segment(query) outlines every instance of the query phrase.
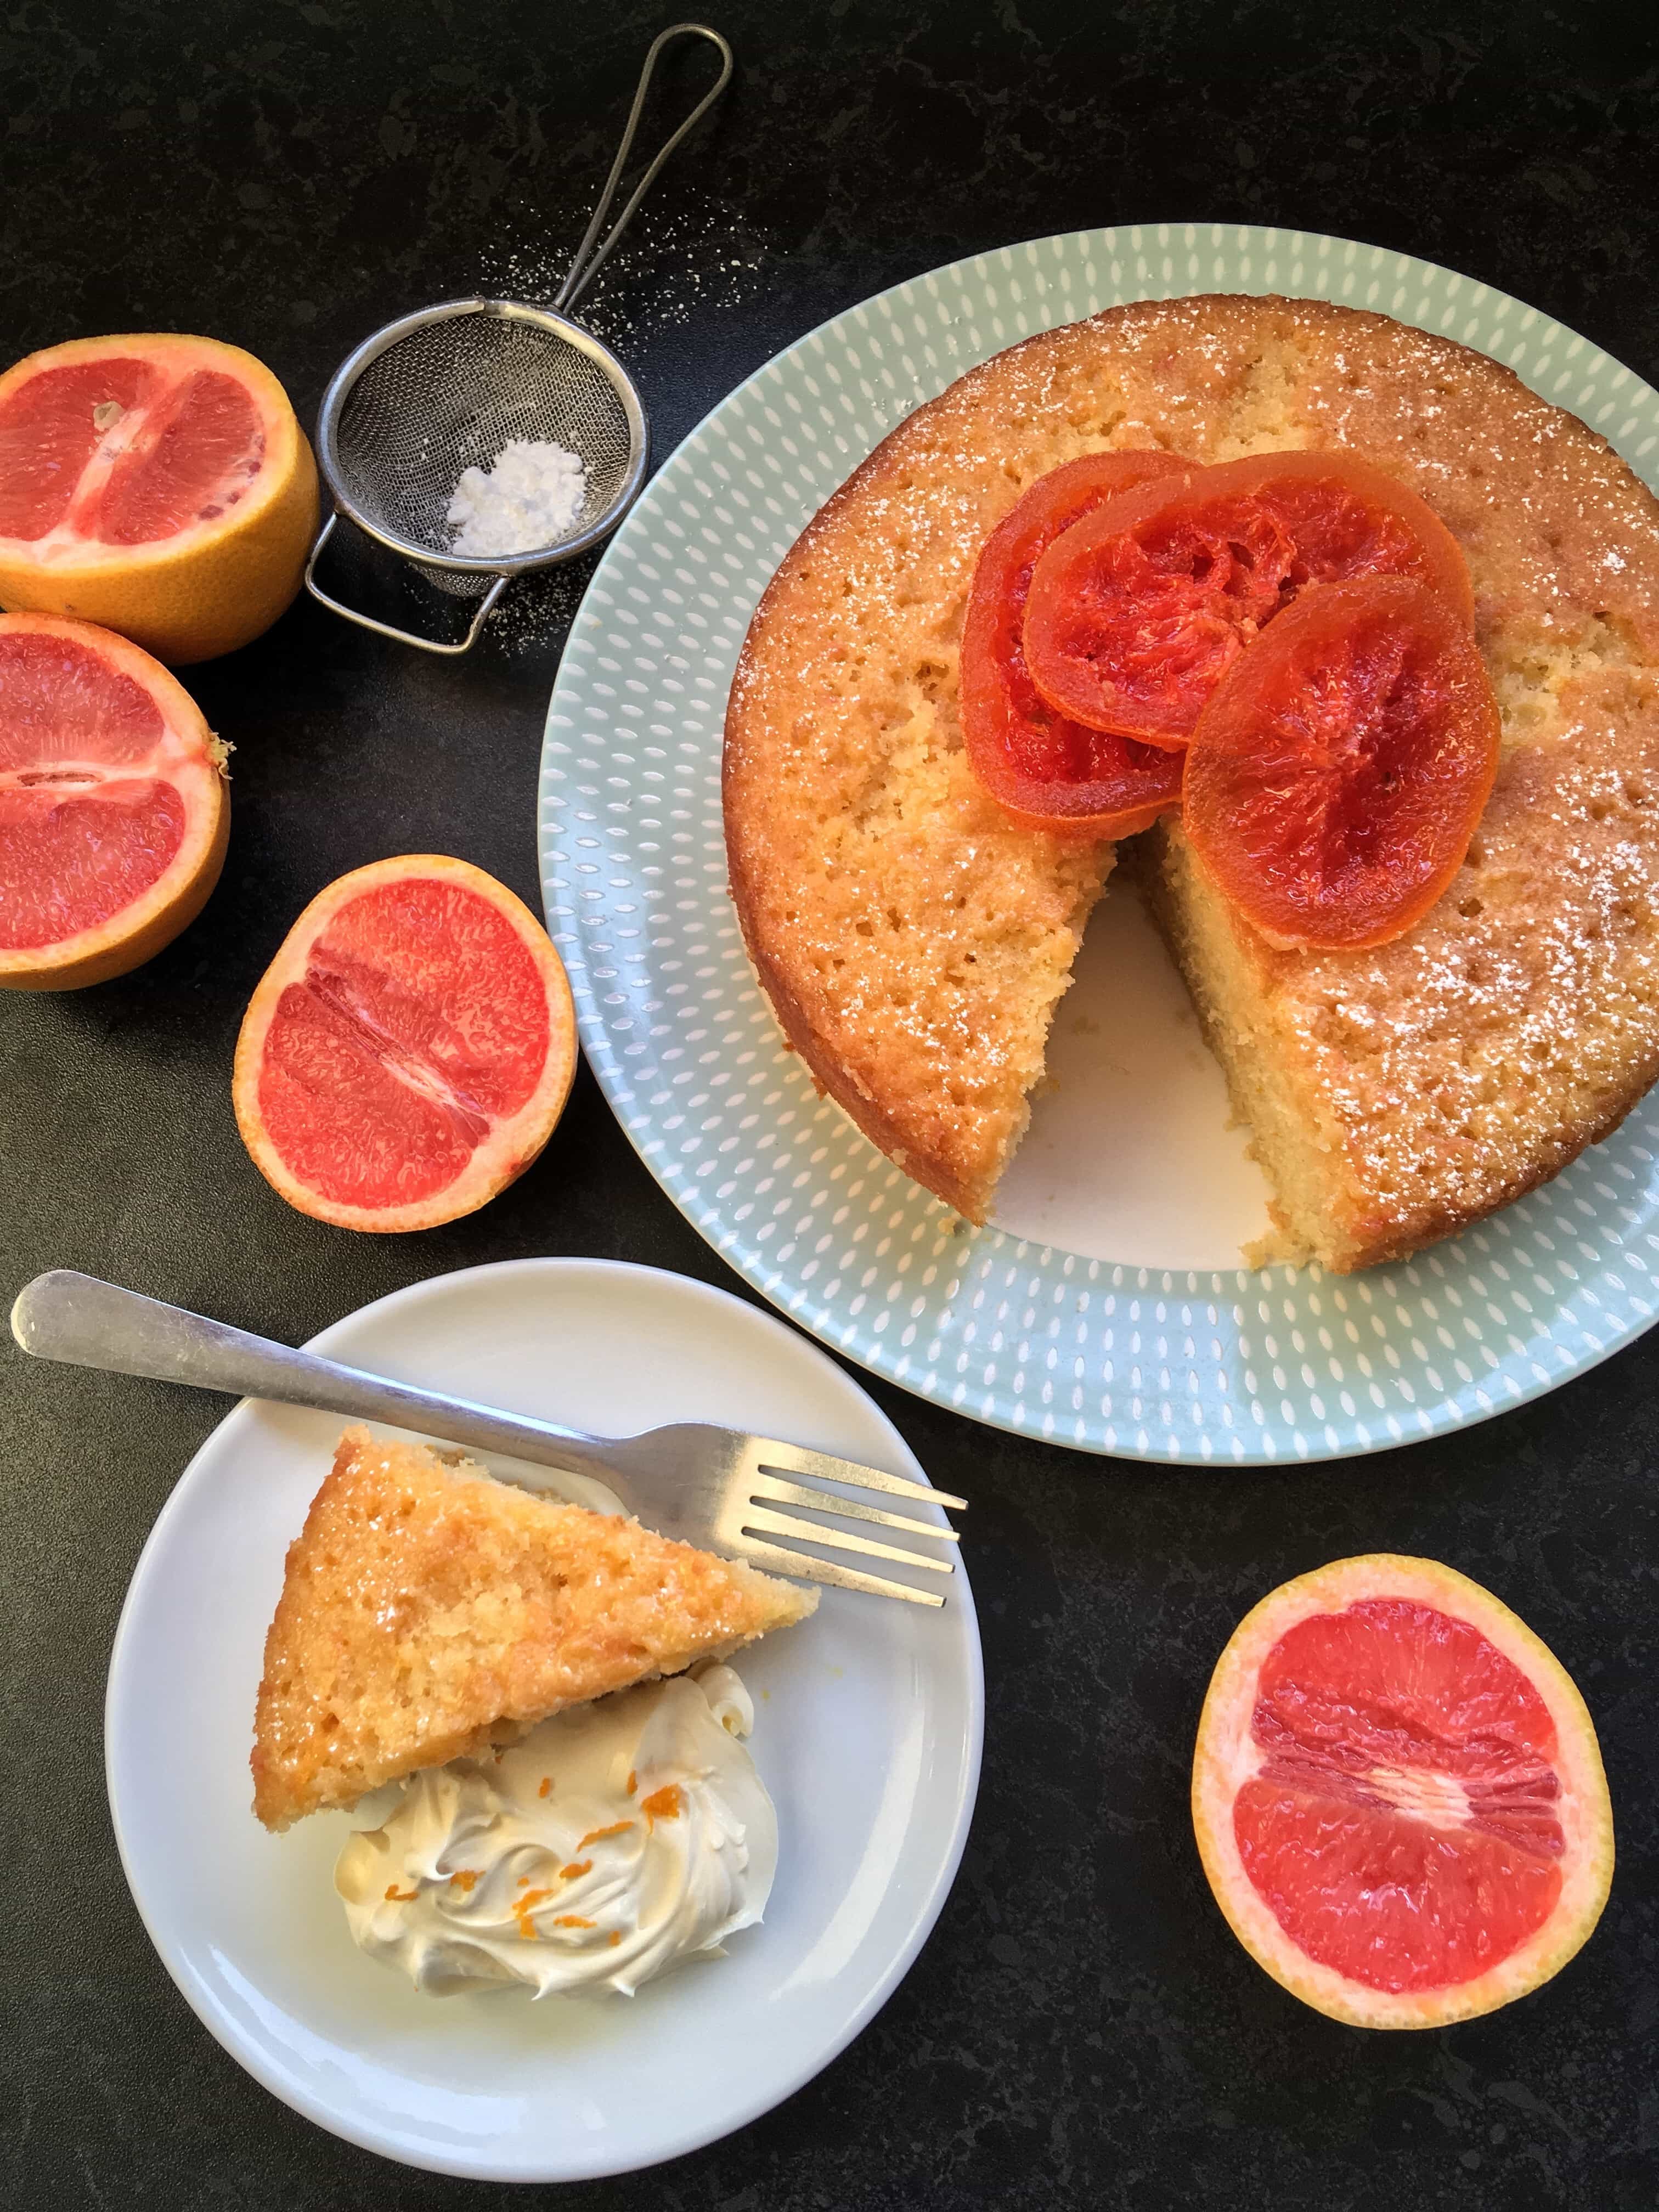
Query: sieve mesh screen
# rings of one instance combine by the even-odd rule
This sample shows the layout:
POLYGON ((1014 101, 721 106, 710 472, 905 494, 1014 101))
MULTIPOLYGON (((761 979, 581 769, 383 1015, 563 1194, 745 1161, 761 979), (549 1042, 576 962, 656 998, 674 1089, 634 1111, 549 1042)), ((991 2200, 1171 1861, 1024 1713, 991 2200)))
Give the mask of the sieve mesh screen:
POLYGON ((635 451, 628 412, 607 366, 553 330, 484 309, 418 325, 369 362, 344 395, 335 427, 336 490, 374 527, 412 546, 448 554, 455 533, 446 515, 458 479, 466 466, 490 467, 510 439, 544 440, 562 444, 580 457, 586 471, 586 501, 563 537, 573 538, 603 519, 623 489, 635 451))

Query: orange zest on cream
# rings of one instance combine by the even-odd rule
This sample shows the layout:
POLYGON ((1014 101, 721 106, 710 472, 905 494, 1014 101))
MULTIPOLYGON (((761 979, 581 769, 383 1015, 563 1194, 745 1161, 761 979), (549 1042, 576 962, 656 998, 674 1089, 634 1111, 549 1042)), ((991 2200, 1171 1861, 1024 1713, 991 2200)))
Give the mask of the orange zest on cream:
POLYGON ((576 1848, 580 1850, 596 1842, 623 1832, 636 1825, 631 1819, 622 1820, 590 1831, 580 1838, 576 1848))
POLYGON ((372 1956, 404 1972, 421 1991, 442 1994, 514 1983, 537 1996, 605 1990, 628 1994, 686 1955, 711 1953, 760 1918, 772 1888, 777 1851, 775 1814, 743 1739, 753 1724, 753 1703, 731 1668, 714 1663, 690 1674, 656 1680, 552 1717, 495 1757, 488 1751, 411 1775, 383 1826, 350 1837, 334 1871, 355 1940, 372 1956))
POLYGON ((535 1906, 554 1894, 550 1888, 534 1887, 527 1890, 524 1895, 514 1902, 512 1909, 518 1922, 520 1937, 524 1940, 535 1940, 538 1933, 533 1922, 533 1912, 535 1906))

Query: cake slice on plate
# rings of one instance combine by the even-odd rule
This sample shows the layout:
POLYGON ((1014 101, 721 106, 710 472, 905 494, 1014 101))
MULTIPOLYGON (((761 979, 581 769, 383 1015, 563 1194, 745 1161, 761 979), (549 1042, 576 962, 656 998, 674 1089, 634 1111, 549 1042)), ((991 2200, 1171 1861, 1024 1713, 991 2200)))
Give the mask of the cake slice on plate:
POLYGON ((257 1816, 275 1831, 315 1810, 348 1807, 384 1783, 507 1741, 558 1711, 735 1650, 813 1611, 817 1594, 656 1534, 634 1522, 498 1484, 469 1461, 348 1429, 286 1562, 283 1590, 266 1641, 252 1759, 257 1816))

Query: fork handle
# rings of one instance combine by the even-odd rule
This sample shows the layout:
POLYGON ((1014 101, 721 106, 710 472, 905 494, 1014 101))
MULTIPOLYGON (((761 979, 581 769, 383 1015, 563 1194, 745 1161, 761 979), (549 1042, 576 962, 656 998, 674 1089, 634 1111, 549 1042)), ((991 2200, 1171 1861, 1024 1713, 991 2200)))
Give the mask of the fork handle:
POLYGON ((55 1270, 37 1277, 18 1295, 10 1315, 13 1335, 26 1353, 55 1361, 384 1421, 477 1449, 499 1452, 558 1470, 592 1474, 614 1483, 605 1461, 605 1440, 395 1382, 240 1330, 74 1271, 55 1270))

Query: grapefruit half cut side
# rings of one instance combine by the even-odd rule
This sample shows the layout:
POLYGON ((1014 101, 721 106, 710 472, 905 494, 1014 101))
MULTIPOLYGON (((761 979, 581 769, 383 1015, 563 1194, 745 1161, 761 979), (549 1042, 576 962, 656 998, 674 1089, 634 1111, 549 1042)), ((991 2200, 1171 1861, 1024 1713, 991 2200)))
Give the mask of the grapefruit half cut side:
POLYGON ((343 876, 319 895, 299 917, 255 992, 239 1033, 232 1089, 239 1127, 253 1161, 275 1189, 301 1212, 339 1226, 383 1233, 428 1228, 476 1211, 529 1166, 547 1143, 568 1096, 577 1054, 574 1006, 562 964, 540 923, 513 893, 479 868, 453 857, 418 855, 384 860, 343 876))
POLYGON ((0 615, 0 988, 76 989, 131 971, 161 949, 198 914, 219 877, 228 839, 229 806, 223 766, 227 752, 179 682, 139 647, 89 623, 38 615, 0 615))
POLYGON ((190 663, 234 650, 268 629, 296 595, 319 512, 317 475, 311 451, 280 382, 261 362, 240 349, 197 337, 153 333, 74 341, 26 357, 0 378, 0 605, 78 617, 116 629, 169 663, 190 663))
POLYGON ((1611 1811, 1594 1726, 1573 1681, 1540 1640, 1492 1594, 1449 1568, 1425 1559, 1375 1554, 1338 1562, 1282 1585, 1245 1616, 1222 1654, 1205 1701, 1197 1740, 1191 1801, 1200 1855, 1217 1902, 1246 1950, 1288 1990, 1332 2018, 1370 2028, 1428 2028, 1487 2013, 1536 1988, 1573 1957, 1595 1927, 1607 1895, 1614 1856, 1611 1811))

